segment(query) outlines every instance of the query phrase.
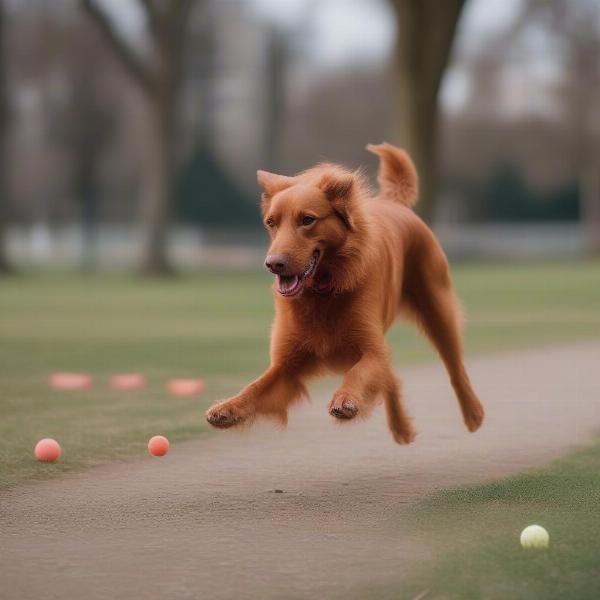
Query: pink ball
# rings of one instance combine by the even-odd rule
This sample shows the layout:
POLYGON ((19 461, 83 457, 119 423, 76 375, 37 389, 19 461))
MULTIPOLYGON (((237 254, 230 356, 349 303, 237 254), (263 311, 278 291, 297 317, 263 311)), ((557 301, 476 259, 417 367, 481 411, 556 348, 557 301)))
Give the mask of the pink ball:
POLYGON ((82 373, 76 373, 58 372, 50 375, 49 380, 50 386, 56 389, 65 390, 83 390, 91 387, 92 380, 89 375, 82 373))
POLYGON ((34 450, 35 455, 38 460, 42 462, 55 462, 61 456, 61 448, 59 444, 56 440, 49 438, 44 438, 37 443, 34 450))
POLYGON ((168 451, 170 446, 169 442, 167 438, 163 436, 158 435, 152 437, 149 441, 148 446, 148 450, 151 455, 159 457, 166 455, 168 451))
POLYGON ((123 374, 119 374, 115 375, 110 378, 110 385, 113 389, 122 390, 136 390, 144 388, 146 384, 145 377, 139 373, 127 373, 123 374))
POLYGON ((172 379, 167 382, 167 389, 171 394, 179 396, 190 396, 201 393, 205 387, 204 380, 196 378, 198 379, 172 379))

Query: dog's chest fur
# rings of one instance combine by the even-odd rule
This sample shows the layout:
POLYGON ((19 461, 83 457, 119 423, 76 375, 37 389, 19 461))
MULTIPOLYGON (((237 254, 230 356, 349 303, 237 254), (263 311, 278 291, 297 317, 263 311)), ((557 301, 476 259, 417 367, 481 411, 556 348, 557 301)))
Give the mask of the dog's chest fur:
POLYGON ((297 302, 289 303, 286 307, 287 316, 291 319, 306 351, 328 362, 333 357, 339 358, 354 354, 356 330, 353 324, 355 320, 354 310, 355 306, 350 296, 339 295, 335 296, 323 296, 315 294, 306 295, 297 302))

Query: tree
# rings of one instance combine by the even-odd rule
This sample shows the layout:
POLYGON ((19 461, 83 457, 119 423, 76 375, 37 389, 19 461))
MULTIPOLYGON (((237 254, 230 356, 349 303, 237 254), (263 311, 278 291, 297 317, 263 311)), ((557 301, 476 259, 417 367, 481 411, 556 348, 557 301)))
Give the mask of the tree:
POLYGON ((163 274, 171 270, 167 249, 167 235, 171 209, 174 198, 176 170, 175 155, 176 112, 183 71, 183 53, 189 12, 195 0, 137 0, 147 21, 147 36, 151 43, 151 59, 145 59, 135 52, 104 10, 93 0, 82 0, 82 6, 99 29, 122 66, 141 92, 144 99, 149 117, 149 130, 148 157, 143 169, 141 186, 142 194, 142 219, 145 235, 141 269, 148 274, 163 274))
POLYGON ((5 242, 5 237, 8 187, 7 178, 8 173, 7 164, 7 141, 9 122, 9 109, 7 96, 5 56, 6 57, 5 47, 6 45, 6 17, 3 3, 0 1, 0 273, 11 272, 6 255, 5 242))
POLYGON ((565 142, 565 155, 572 165, 572 170, 577 181, 582 215, 585 250, 589 255, 600 255, 600 112, 598 108, 598 91, 600 87, 600 6, 596 0, 580 0, 573 2, 562 0, 528 0, 517 22, 516 32, 520 33, 528 27, 541 26, 557 38, 558 58, 562 59, 563 77, 556 90, 559 108, 568 131, 565 142))
POLYGON ((264 126, 265 144, 265 156, 266 168, 275 172, 281 169, 282 135, 285 116, 286 102, 285 94, 287 65, 289 58, 285 34, 272 24, 267 31, 267 43, 265 73, 266 84, 264 126))
POLYGON ((420 195, 418 210, 425 220, 429 221, 433 218, 436 189, 437 166, 436 152, 438 125, 438 96, 444 72, 447 66, 459 18, 466 0, 390 0, 397 22, 397 36, 394 54, 396 81, 396 108, 400 142, 411 155, 416 164, 420 178, 420 195))
POLYGON ((71 43, 71 47, 77 47, 79 52, 66 54, 62 59, 66 83, 65 87, 68 91, 67 99, 56 119, 55 137, 59 140, 68 160, 70 175, 70 189, 80 207, 82 236, 82 248, 81 267, 90 270, 96 267, 97 237, 99 211, 102 200, 99 191, 99 166, 115 134, 117 115, 111 105, 109 92, 115 81, 109 77, 113 61, 107 55, 95 31, 90 31, 91 25, 86 22, 64 33, 71 43), (93 62, 95 66, 94 79, 89 79, 89 66, 93 62))
POLYGON ((598 91, 600 87, 600 67, 598 59, 600 52, 600 7, 596 0, 580 0, 576 3, 561 2, 557 0, 551 0, 546 7, 537 0, 540 9, 550 12, 551 25, 564 42, 565 64, 565 82, 560 94, 564 104, 563 109, 567 123, 572 134, 572 154, 573 166, 579 185, 579 193, 583 226, 585 251, 590 255, 600 255, 600 113, 598 109, 598 91))

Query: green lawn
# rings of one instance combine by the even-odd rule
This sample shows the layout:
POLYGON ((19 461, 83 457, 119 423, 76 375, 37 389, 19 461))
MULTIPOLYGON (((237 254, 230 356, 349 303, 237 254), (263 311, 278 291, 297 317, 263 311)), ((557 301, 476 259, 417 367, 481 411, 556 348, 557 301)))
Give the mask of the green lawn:
MULTIPOLYGON (((237 390, 239 386, 266 366, 268 358, 268 336, 272 310, 269 276, 259 273, 205 273, 162 281, 150 281, 116 275, 89 276, 35 275, 8 278, 0 282, 0 487, 113 460, 144 455, 147 438, 159 432, 175 441, 206 434, 203 413, 206 405, 237 390), (67 393, 50 390, 46 382, 49 373, 59 370, 93 373, 96 383, 91 391, 67 393), (207 382, 207 392, 200 398, 174 399, 164 392, 164 380, 177 376, 202 376, 207 382), (111 373, 143 371, 152 383, 146 391, 123 394, 108 390, 107 379, 111 373), (63 448, 63 458, 55 465, 39 465, 31 453, 37 439, 47 436, 58 438, 63 448)), ((473 354, 600 336, 600 263, 541 265, 462 265, 454 268, 456 283, 468 316, 467 352, 473 354)), ((398 366, 434 358, 431 349, 407 325, 394 328, 390 336, 398 366)))
POLYGON ((420 538, 434 551, 432 558, 415 566, 412 576, 394 586, 356 591, 355 598, 363 600, 410 600, 426 592, 423 600, 507 600, 562 600, 567 599, 596 600, 600 595, 600 439, 595 445, 556 462, 537 472, 512 477, 488 484, 440 492, 418 505, 411 516, 420 538), (532 523, 542 524, 550 533, 550 550, 525 550, 520 547, 519 538, 521 529, 532 523))

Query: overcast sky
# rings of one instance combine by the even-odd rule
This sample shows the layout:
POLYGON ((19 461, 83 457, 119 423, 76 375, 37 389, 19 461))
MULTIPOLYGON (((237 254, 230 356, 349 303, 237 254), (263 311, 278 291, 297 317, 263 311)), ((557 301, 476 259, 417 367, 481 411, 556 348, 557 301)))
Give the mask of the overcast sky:
MULTIPOLYGON (((387 0, 248 0, 262 17, 282 23, 292 28, 303 20, 312 19, 317 45, 314 50, 324 65, 338 64, 350 60, 369 60, 375 58, 380 59, 388 53, 393 41, 394 25, 387 0)), ((493 31, 506 27, 515 16, 522 4, 523 0, 470 0, 467 4, 461 22, 459 37, 460 43, 468 48, 483 42, 493 31)))

